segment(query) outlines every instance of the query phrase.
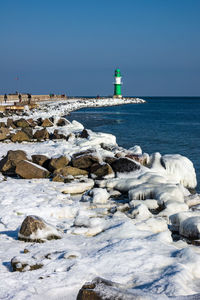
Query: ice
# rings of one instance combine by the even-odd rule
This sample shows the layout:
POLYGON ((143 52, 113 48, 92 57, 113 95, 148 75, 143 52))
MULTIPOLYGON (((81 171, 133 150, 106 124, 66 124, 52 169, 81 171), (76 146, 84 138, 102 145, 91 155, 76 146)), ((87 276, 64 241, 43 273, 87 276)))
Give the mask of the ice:
POLYGON ((65 184, 65 188, 63 190, 62 188, 62 193, 67 194, 80 194, 90 189, 94 186, 94 181, 92 179, 88 179, 82 182, 80 181, 74 181, 70 183, 65 184))
POLYGON ((95 188, 91 191, 92 197, 93 197, 92 202, 96 204, 103 204, 107 203, 107 201, 110 196, 110 195, 107 191, 106 189, 99 188, 95 188))

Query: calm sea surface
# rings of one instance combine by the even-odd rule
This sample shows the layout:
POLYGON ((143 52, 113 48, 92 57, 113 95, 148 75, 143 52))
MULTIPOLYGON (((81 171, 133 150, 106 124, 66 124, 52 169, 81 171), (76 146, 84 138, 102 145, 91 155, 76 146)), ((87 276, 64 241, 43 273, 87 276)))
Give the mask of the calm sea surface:
POLYGON ((200 180, 200 98, 180 98, 164 97, 148 98, 142 97, 148 102, 144 104, 131 104, 119 106, 81 109, 72 113, 66 118, 71 121, 75 119, 83 124, 87 128, 92 130, 114 134, 117 138, 118 145, 129 148, 135 145, 140 145, 143 151, 148 153, 159 152, 162 154, 181 154, 191 159, 195 167, 198 180, 198 190, 199 192, 200 180))

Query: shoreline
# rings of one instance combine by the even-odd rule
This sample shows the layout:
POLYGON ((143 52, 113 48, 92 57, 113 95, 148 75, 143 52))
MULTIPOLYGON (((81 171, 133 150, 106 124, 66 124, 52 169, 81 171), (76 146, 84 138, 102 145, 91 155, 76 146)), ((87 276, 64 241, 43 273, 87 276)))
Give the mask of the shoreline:
MULTIPOLYGON (((151 293, 155 298, 168 296, 191 295, 199 292, 199 271, 193 271, 200 262, 199 251, 197 247, 199 230, 195 226, 200 223, 200 215, 196 206, 200 205, 200 196, 191 194, 189 190, 197 185, 195 171, 190 160, 180 155, 162 155, 158 153, 146 154, 138 145, 127 149, 118 146, 115 135, 86 130, 78 121, 69 122, 63 118, 67 113, 86 107, 100 107, 110 105, 110 99, 100 100, 94 99, 83 102, 78 100, 71 103, 67 100, 51 103, 41 103, 39 108, 34 111, 27 110, 25 116, 13 116, 11 135, 16 137, 18 131, 32 136, 29 141, 1 143, 0 164, 1 169, 0 178, 1 191, 0 198, 1 262, 4 267, 0 273, 0 288, 3 297, 10 299, 14 296, 20 298, 43 299, 47 296, 54 300, 55 290, 61 298, 67 295, 70 300, 76 299, 82 285, 98 276, 116 283, 110 283, 109 286, 114 285, 126 298, 130 292, 134 298, 138 290, 146 299, 151 293), (31 233, 23 229, 22 223, 30 216, 36 215, 31 222, 43 222, 42 228, 31 233), (36 133, 46 132, 43 138, 36 133), (193 280, 189 284, 188 280, 192 275, 193 280), (34 288, 30 290, 30 281, 34 288), (174 272, 169 272, 173 268, 174 272)), ((113 99, 112 105, 130 104, 123 100, 113 99)), ((112 288, 108 286, 108 293, 113 293, 112 288)), ((9 117, 1 119, 7 122, 9 117)))

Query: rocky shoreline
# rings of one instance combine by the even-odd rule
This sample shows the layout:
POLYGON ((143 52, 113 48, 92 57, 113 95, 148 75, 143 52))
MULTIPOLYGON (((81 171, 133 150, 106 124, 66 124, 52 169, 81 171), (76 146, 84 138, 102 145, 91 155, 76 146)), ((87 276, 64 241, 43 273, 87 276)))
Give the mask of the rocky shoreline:
MULTIPOLYGON (((128 103, 145 103, 140 99, 114 99, 110 102, 106 99, 100 100, 94 99, 76 100, 78 99, 41 104, 37 110, 31 111, 27 110, 22 116, 10 116, 1 115, 0 130, 1 151, 0 162, 0 180, 1 188, 0 205, 1 209, 0 222, 3 252, 7 247, 14 247, 2 256, 2 262, 9 260, 9 268, 0 274, 3 286, 4 277, 15 281, 18 297, 22 292, 18 277, 10 274, 22 272, 26 278, 26 282, 32 281, 41 298, 48 295, 47 285, 51 284, 53 289, 61 289, 65 284, 70 299, 116 299, 116 292, 120 299, 136 299, 142 295, 143 299, 167 299, 170 296, 197 294, 199 273, 193 274, 194 282, 184 291, 181 283, 170 274, 165 276, 168 283, 166 291, 161 279, 163 275, 163 262, 157 265, 158 271, 152 274, 153 268, 150 262, 161 255, 160 247, 164 254, 162 259, 167 261, 165 267, 173 265, 180 277, 185 271, 188 244, 200 245, 200 196, 194 192, 197 183, 195 171, 192 162, 182 155, 162 155, 158 153, 149 154, 143 153, 141 148, 136 145, 129 149, 125 149, 117 145, 116 138, 110 134, 92 132, 76 121, 70 122, 63 116, 76 109, 128 103), (155 283, 150 283, 149 288, 141 288, 145 283, 148 287, 150 273, 154 278, 155 283), (144 269, 145 276, 137 272, 140 268, 144 269), (42 279, 46 288, 39 288, 42 279), (149 261, 149 266, 145 268, 145 261, 149 261), (8 235, 13 229, 14 237, 8 235), (92 268, 87 268, 88 264, 93 264, 92 268), (141 261, 138 267, 135 260, 141 261), (172 257, 176 244, 177 250, 172 257), (54 282, 54 275, 59 279, 54 282), (130 280, 134 275, 137 280, 130 280), (93 282, 82 286, 87 281, 93 282), (159 281, 159 289, 155 288, 159 281), (123 253, 132 261, 127 260, 123 253), (125 267, 118 269, 121 264, 125 267), (93 279, 98 276, 106 279, 99 278, 93 279)), ((191 259, 188 255, 188 263, 195 266, 200 260, 200 256, 193 245, 191 259)), ((31 293, 25 283, 25 298, 31 293)), ((4 297, 9 291, 3 287, 4 297)), ((188 270, 185 280, 193 271, 188 270)), ((32 297, 36 297, 35 293, 31 292, 32 297)), ((8 300, 13 296, 11 291, 8 300)))

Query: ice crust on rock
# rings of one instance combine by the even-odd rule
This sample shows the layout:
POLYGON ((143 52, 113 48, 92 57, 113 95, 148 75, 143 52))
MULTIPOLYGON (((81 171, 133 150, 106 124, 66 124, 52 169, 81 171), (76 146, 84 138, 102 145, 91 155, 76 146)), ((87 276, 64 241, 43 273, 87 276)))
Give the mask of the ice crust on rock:
POLYGON ((100 188, 96 188, 92 189, 90 194, 92 195, 92 202, 95 204, 103 204, 107 203, 107 201, 110 196, 110 195, 107 191, 106 189, 100 188))

